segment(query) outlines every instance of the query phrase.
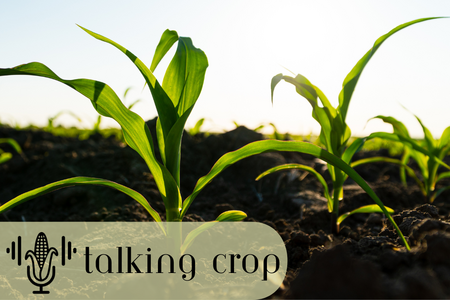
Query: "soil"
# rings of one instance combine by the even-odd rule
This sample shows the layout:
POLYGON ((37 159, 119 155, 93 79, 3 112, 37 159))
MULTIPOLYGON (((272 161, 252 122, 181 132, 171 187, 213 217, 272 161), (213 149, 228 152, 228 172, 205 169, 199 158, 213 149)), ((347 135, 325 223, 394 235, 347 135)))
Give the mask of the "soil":
MULTIPOLYGON (((450 190, 441 194, 432 205, 428 204, 412 180, 405 188, 400 181, 398 167, 383 163, 360 166, 355 169, 369 184, 384 203, 396 211, 394 218, 412 247, 410 252, 406 251, 394 230, 381 214, 355 214, 345 220, 338 235, 330 233, 330 219, 321 185, 313 176, 297 171, 282 172, 270 175, 256 182, 257 175, 271 167, 286 163, 299 163, 312 166, 331 182, 324 164, 311 156, 298 153, 272 152, 250 157, 230 167, 210 183, 198 196, 191 206, 185 221, 210 221, 226 210, 235 209, 247 212, 246 222, 263 222, 276 229, 285 242, 289 261, 288 271, 282 287, 269 298, 450 298, 450 190)), ((153 178, 140 156, 115 137, 105 138, 97 134, 85 140, 56 136, 42 130, 20 130, 0 125, 0 138, 13 137, 23 148, 26 159, 16 154, 8 163, 0 165, 0 203, 4 203, 20 194, 55 181, 75 176, 99 177, 117 182, 140 192, 161 215, 165 214, 164 207, 153 178)), ((63 189, 24 203, 0 215, 0 221, 151 221, 147 212, 134 200, 114 190, 95 186, 63 189)), ((184 135, 182 145, 181 192, 184 197, 190 194, 197 180, 207 173, 221 155, 264 137, 242 126, 232 131, 216 135, 184 135)), ((349 178, 344 188, 345 199, 341 204, 340 211, 344 212, 372 203, 371 198, 349 178)), ((388 156, 387 150, 356 153, 355 159, 372 156, 388 156)), ((147 122, 155 137, 155 119, 147 122)), ((13 152, 8 145, 1 145, 4 151, 13 152)), ((450 185, 450 180, 442 180, 441 186, 450 185)))

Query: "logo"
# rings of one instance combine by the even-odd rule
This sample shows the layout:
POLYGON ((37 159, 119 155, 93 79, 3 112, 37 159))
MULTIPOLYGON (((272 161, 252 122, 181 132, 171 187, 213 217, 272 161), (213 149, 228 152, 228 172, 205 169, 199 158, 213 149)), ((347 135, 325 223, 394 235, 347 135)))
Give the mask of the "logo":
MULTIPOLYGON (((27 277, 30 282, 31 283, 39 288, 39 290, 33 292, 33 294, 47 294, 51 293, 42 289, 52 283, 56 275, 55 265, 52 265, 53 256, 58 256, 58 251, 53 247, 49 247, 48 239, 45 233, 40 232, 35 239, 34 250, 28 250, 25 255, 24 259, 26 260, 30 259, 31 265, 27 265, 27 277)), ((22 237, 18 235, 17 246, 17 262, 19 266, 22 264, 22 237)), ((6 250, 7 253, 11 253, 11 259, 16 261, 16 243, 13 241, 10 248, 9 246, 6 250)), ((61 262, 64 267, 65 263, 65 237, 61 237, 62 244, 61 250, 62 254, 62 258, 61 262)), ((71 260, 71 243, 69 240, 68 245, 68 259, 71 260)), ((76 253, 76 248, 73 248, 73 253, 76 253)))
POLYGON ((260 299, 272 294, 282 285, 287 266, 287 252, 283 240, 277 232, 267 225, 254 222, 242 223, 225 222, 209 223, 194 222, 174 223, 138 222, 43 222, 36 223, 15 222, 0 222, 0 264, 2 268, 0 279, 0 299, 26 299, 33 295, 37 297, 49 297, 104 299, 135 299, 144 297, 155 299, 260 299))

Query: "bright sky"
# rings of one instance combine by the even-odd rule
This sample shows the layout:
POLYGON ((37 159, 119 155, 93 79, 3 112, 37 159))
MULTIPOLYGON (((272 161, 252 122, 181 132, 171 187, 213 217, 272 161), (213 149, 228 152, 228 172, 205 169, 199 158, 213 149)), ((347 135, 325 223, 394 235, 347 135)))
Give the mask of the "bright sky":
MULTIPOLYGON (((0 1, 0 69, 34 61, 42 62, 64 79, 88 78, 106 82, 121 97, 127 87, 133 87, 125 102, 130 103, 139 98, 143 100, 132 109, 146 119, 156 117, 156 110, 147 87, 143 90, 144 80, 134 65, 118 49, 94 39, 75 25, 78 24, 113 40, 127 48, 149 65, 162 32, 167 28, 178 31, 179 35, 191 37, 195 45, 207 54, 209 65, 202 93, 190 117, 187 127, 191 127, 200 118, 207 118, 203 129, 217 131, 234 129, 233 121, 254 128, 263 123, 274 122, 280 131, 301 134, 318 133, 321 129, 312 117, 310 104, 296 93, 292 85, 282 82, 276 87, 273 106, 270 97, 270 83, 273 76, 279 73, 290 74, 286 69, 305 76, 325 93, 332 104, 337 105, 343 79, 356 63, 372 46, 375 40, 398 25, 421 17, 450 16, 450 2, 433 0, 319 1, 263 1, 235 0, 223 1, 99 1, 0 1)), ((381 47, 363 72, 351 102, 347 122, 354 135, 363 136, 375 131, 391 131, 391 127, 378 120, 372 120, 366 125, 367 120, 377 115, 393 116, 404 122, 415 138, 423 135, 417 121, 401 105, 418 115, 437 138, 450 123, 450 19, 439 19, 413 25, 390 37, 381 47)), ((89 100, 61 83, 47 79, 28 76, 0 77, 0 123, 45 125, 48 118, 63 110, 69 110, 80 116, 83 121, 79 126, 87 128, 92 127, 97 115, 89 100)), ((159 66, 156 75, 162 82, 163 72, 169 61, 169 55, 165 64, 159 66)), ((78 124, 72 117, 66 116, 59 121, 67 125, 78 124)), ((115 121, 109 121, 104 126, 114 125, 115 121)))

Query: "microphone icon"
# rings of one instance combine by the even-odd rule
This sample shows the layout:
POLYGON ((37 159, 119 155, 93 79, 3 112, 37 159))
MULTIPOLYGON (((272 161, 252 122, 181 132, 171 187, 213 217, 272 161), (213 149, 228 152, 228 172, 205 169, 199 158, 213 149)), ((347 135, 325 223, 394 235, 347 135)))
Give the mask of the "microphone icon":
POLYGON ((51 266, 53 254, 58 256, 58 251, 54 247, 48 248, 48 241, 46 235, 42 232, 40 232, 37 237, 35 243, 34 251, 30 250, 26 251, 25 259, 31 258, 32 264, 32 273, 30 266, 27 266, 27 275, 30 282, 35 285, 39 287, 39 291, 33 291, 33 294, 49 294, 49 291, 44 291, 43 287, 48 285, 54 280, 55 276, 55 266, 51 266))

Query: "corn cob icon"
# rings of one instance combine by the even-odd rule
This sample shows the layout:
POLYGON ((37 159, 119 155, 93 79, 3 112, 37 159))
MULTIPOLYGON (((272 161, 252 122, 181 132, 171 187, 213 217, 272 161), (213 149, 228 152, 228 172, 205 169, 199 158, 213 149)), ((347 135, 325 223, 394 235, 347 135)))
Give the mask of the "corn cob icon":
POLYGON ((32 264, 32 274, 30 266, 27 266, 27 276, 31 283, 39 287, 39 291, 33 291, 33 294, 48 294, 50 291, 44 291, 43 287, 48 285, 54 280, 55 276, 55 266, 51 267, 52 259, 52 254, 58 256, 58 251, 54 247, 48 248, 48 241, 46 235, 42 232, 40 232, 37 237, 35 243, 34 251, 28 250, 25 256, 25 259, 31 258, 32 264))

